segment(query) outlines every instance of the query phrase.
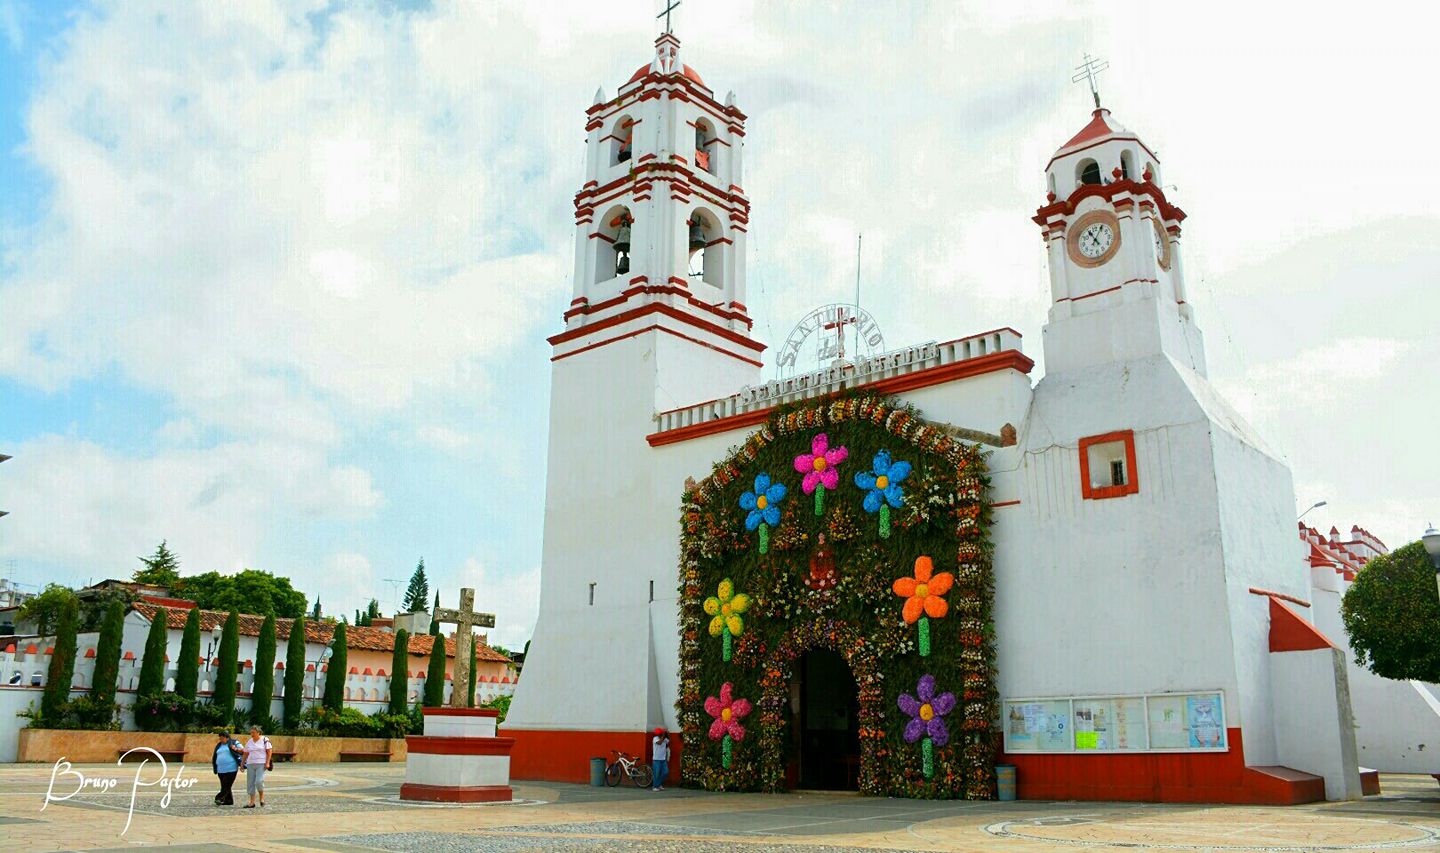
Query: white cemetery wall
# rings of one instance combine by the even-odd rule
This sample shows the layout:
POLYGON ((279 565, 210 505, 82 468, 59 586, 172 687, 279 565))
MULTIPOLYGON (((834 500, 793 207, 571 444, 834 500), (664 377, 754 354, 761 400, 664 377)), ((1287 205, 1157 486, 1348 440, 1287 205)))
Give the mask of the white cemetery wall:
MULTIPOLYGON (((1270 653, 1269 661, 1276 705, 1273 710, 1278 764, 1324 777, 1326 800, 1352 800, 1361 798, 1361 785, 1356 758, 1354 725, 1346 683, 1344 653, 1337 649, 1322 649, 1270 653)), ((1248 756, 1252 726, 1246 729, 1246 751, 1248 756)))

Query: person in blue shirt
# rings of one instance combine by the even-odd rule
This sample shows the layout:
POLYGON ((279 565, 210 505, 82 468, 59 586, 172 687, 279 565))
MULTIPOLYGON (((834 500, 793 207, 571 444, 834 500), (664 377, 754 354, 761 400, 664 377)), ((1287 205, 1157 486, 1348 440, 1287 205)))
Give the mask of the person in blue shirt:
POLYGON ((220 732, 212 756, 212 770, 219 777, 220 789, 215 798, 215 805, 235 806, 232 791, 232 787, 240 767, 241 746, 226 732, 220 732))

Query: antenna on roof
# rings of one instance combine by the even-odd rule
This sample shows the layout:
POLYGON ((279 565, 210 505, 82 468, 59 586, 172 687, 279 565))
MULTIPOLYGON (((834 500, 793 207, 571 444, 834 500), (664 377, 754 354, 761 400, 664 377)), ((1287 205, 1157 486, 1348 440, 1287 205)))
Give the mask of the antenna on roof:
POLYGON ((1072 84, 1084 80, 1088 82, 1094 101, 1096 109, 1101 109, 1101 103, 1096 81, 1096 76, 1108 68, 1109 62, 1096 58, 1092 58, 1087 52, 1084 56, 1084 61, 1081 66, 1076 66, 1077 73, 1072 76, 1072 84))
POLYGON ((391 593, 392 599, 395 603, 395 612, 399 613, 398 592, 398 585, 402 583, 408 583, 408 580, 404 580, 387 578, 382 581, 393 586, 391 593))

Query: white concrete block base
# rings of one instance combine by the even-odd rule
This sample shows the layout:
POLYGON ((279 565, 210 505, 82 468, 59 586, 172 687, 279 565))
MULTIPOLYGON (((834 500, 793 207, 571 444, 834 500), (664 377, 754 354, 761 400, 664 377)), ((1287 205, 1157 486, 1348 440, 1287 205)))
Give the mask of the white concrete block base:
POLYGON ((404 800, 463 803, 509 801, 514 798, 510 784, 510 755, 515 739, 496 737, 498 712, 484 709, 428 708, 424 710, 425 735, 407 737, 406 773, 400 796, 404 800))

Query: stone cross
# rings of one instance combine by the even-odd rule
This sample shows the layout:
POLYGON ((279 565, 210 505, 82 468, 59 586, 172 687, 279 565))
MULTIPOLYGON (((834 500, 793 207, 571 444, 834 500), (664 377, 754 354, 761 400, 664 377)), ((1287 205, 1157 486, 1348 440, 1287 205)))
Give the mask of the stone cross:
POLYGON ((455 661, 450 707, 466 707, 470 692, 470 663, 472 655, 473 627, 493 628, 495 624, 495 615, 487 613, 478 613, 473 610, 474 590, 470 588, 461 588, 458 608, 437 608, 434 615, 438 623, 453 623, 457 624, 455 661))

